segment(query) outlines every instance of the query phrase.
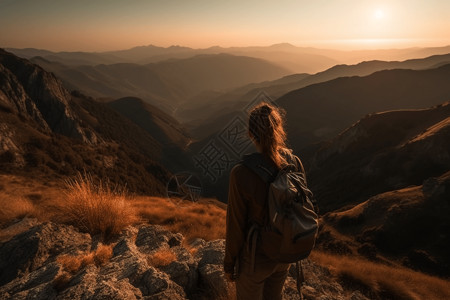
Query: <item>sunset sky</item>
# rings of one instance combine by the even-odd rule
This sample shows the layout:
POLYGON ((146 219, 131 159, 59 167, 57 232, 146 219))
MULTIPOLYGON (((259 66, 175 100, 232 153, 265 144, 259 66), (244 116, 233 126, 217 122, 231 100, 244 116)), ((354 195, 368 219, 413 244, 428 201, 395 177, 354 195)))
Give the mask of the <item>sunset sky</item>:
POLYGON ((421 46, 450 46, 450 0, 393 0, 389 1, 341 0, 252 1, 226 0, 217 1, 211 0, 130 0, 126 1, 108 0, 0 0, 0 47, 24 48, 28 47, 60 51, 99 51, 125 49, 136 46, 153 44, 159 46, 179 45, 197 48, 204 48, 216 45, 227 47, 234 46, 268 45, 285 42, 300 46, 352 49, 359 48, 377 48, 421 46))

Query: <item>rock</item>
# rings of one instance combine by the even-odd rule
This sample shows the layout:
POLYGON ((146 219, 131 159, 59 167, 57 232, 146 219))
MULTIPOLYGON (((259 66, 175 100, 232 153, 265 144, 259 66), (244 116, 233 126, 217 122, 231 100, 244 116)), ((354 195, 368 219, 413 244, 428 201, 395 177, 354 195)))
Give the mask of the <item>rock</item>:
POLYGON ((60 265, 54 262, 52 262, 40 268, 34 272, 32 272, 21 277, 18 277, 4 286, 0 287, 0 295, 7 294, 14 295, 14 299, 50 299, 56 297, 56 290, 53 288, 52 281, 60 270, 60 265))
POLYGON ((5 228, 1 230, 1 238, 3 242, 4 242, 15 236, 28 230, 31 228, 40 224, 37 219, 25 217, 26 218, 21 219, 5 228))
POLYGON ((113 280, 107 280, 105 277, 98 274, 98 268, 92 265, 89 265, 75 276, 68 284, 68 287, 63 290, 57 297, 57 299, 143 299, 142 294, 139 289, 130 284, 129 280, 126 278, 119 280, 116 278, 113 280))
POLYGON ((81 128, 69 103, 71 97, 69 93, 63 86, 60 80, 52 73, 47 72, 40 67, 29 62, 12 54, 0 49, 0 73, 5 75, 0 75, 0 89, 9 91, 6 99, 10 102, 10 106, 15 108, 23 115, 27 115, 34 119, 40 126, 42 130, 47 131, 49 127, 53 132, 81 140, 87 143, 97 144, 98 140, 96 134, 91 130, 81 128))
POLYGON ((170 276, 170 279, 179 285, 187 292, 193 290, 197 286, 198 282, 198 263, 194 259, 188 250, 182 247, 175 247, 171 249, 176 253, 177 260, 173 262, 166 266, 158 268, 170 276))
POLYGON ((211 264, 207 264, 200 268, 199 269, 199 280, 200 284, 212 294, 214 295, 227 296, 228 294, 228 287, 227 282, 224 273, 222 264, 221 266, 211 264))
POLYGON ((222 240, 208 241, 204 246, 199 248, 195 255, 195 257, 199 260, 198 264, 199 278, 199 285, 203 288, 209 291, 209 295, 216 296, 227 297, 229 292, 228 286, 223 269, 223 264, 225 248, 225 240, 221 239, 222 240))
POLYGON ((205 240, 200 238, 197 238, 193 240, 189 245, 190 247, 195 248, 200 248, 205 246, 206 245, 206 241, 205 240))
POLYGON ((207 264, 223 265, 224 256, 225 248, 225 239, 220 239, 222 240, 218 240, 207 242, 204 247, 199 248, 195 256, 199 258, 199 269, 207 264))
MULTIPOLYGON (((234 285, 226 282, 223 270, 223 262, 225 246, 225 240, 205 241, 200 239, 194 244, 198 248, 193 257, 190 251, 182 246, 183 235, 169 232, 161 226, 143 225, 137 227, 129 226, 118 238, 117 243, 113 249, 113 255, 109 261, 101 265, 88 264, 71 274, 56 260, 61 254, 86 254, 93 250, 98 241, 92 239, 86 234, 80 233, 71 226, 48 223, 43 223, 28 229, 0 245, 0 254, 1 270, 4 282, 0 288, 0 300, 9 299, 138 299, 167 300, 172 299, 227 299, 233 297, 234 285), (170 249, 176 254, 176 260, 167 265, 156 268, 148 264, 148 257, 160 249, 170 249)), ((302 289, 305 299, 338 299, 367 300, 365 296, 358 291, 348 291, 335 281, 327 268, 321 267, 307 259, 302 262, 306 280, 302 289)), ((295 266, 291 266, 283 291, 283 300, 297 299, 295 266)))
POLYGON ((45 223, 34 227, 16 236, 7 242, 0 244, 0 285, 7 283, 17 277, 38 269, 48 263, 55 260, 57 255, 66 254, 75 254, 80 251, 87 251, 90 247, 91 239, 89 235, 81 233, 71 226, 60 225, 52 223, 45 223))
POLYGON ((169 240, 173 246, 181 244, 181 240, 182 238, 181 234, 176 235, 165 229, 161 226, 156 225, 148 226, 143 225, 139 229, 137 235, 135 244, 141 252, 146 253, 150 253, 162 247, 170 247, 169 240))

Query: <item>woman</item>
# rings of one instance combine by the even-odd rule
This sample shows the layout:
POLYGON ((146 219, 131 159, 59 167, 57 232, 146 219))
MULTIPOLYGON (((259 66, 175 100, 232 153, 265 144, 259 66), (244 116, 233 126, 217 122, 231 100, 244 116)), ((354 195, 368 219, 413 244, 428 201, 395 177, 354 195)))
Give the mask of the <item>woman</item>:
MULTIPOLYGON (((224 269, 227 280, 236 282, 236 289, 237 299, 249 299, 253 300, 264 299, 281 299, 281 292, 287 275, 289 264, 275 263, 257 249, 253 260, 247 236, 250 227, 254 222, 263 227, 266 213, 264 207, 269 185, 248 167, 243 164, 239 163, 230 172, 227 214, 226 245, 224 263, 224 269)), ((289 162, 296 164, 298 168, 302 168, 301 163, 297 156, 293 155, 291 150, 285 147, 286 136, 283 126, 283 115, 279 109, 267 103, 262 103, 251 110, 249 118, 249 136, 255 145, 259 154, 277 169, 281 168, 289 162)))

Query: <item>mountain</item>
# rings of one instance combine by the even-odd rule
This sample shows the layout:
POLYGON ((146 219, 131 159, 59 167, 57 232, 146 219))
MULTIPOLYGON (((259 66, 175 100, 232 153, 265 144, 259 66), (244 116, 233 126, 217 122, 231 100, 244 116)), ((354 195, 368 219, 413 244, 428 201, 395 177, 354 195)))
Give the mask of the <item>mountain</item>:
POLYGON ((128 62, 113 55, 107 53, 73 52, 54 52, 46 50, 37 49, 31 48, 20 49, 6 48, 5 50, 23 58, 30 59, 37 56, 42 57, 47 60, 71 66, 86 65, 109 64, 117 63, 122 62, 128 62))
POLYGON ((185 97, 193 96, 205 90, 225 90, 238 87, 246 84, 268 80, 272 80, 291 73, 285 69, 263 60, 250 57, 225 54, 216 54, 212 55, 200 55, 187 59, 169 60, 147 66, 155 70, 163 77, 180 83, 186 87, 187 93, 185 97))
POLYGON ((107 177, 112 183, 124 185, 133 192, 161 195, 165 195, 167 182, 171 174, 168 170, 183 168, 175 160, 171 160, 173 153, 182 162, 183 152, 174 132, 178 132, 180 137, 184 135, 176 122, 172 124, 173 119, 156 109, 146 106, 147 110, 154 112, 155 124, 151 133, 118 113, 108 106, 78 92, 69 93, 54 75, 45 71, 40 67, 0 49, 0 125, 2 129, 0 133, 0 161, 2 173, 35 176, 52 180, 73 175, 83 170, 101 178, 107 177), (175 143, 169 147, 166 140, 158 141, 164 135, 175 138, 175 143), (173 126, 173 132, 169 130, 173 126))
POLYGON ((248 56, 263 59, 287 69, 292 73, 315 73, 326 69, 338 64, 353 64, 370 60, 405 60, 415 58, 421 58, 433 55, 449 53, 450 47, 415 48, 393 49, 363 50, 352 50, 348 51, 295 46, 287 43, 282 43, 269 46, 231 47, 227 48, 217 46, 199 49, 180 46, 160 47, 152 45, 135 47, 130 49, 116 51, 98 52, 54 52, 36 49, 16 49, 12 48, 6 49, 19 56, 29 59, 35 56, 41 56, 48 60, 62 63, 69 66, 123 63, 148 64, 175 58, 184 59, 204 54, 217 54, 224 53, 239 56, 248 56))
POLYGON ((106 97, 115 98, 126 97, 132 95, 143 99, 147 102, 155 105, 169 111, 173 109, 172 106, 184 93, 183 89, 178 89, 163 79, 153 70, 147 67, 135 64, 126 63, 90 66, 86 65, 70 67, 62 64, 49 61, 41 57, 35 57, 30 60, 39 65, 46 70, 55 74, 62 80, 66 88, 70 90, 78 90, 93 97, 106 97))
POLYGON ((425 180, 422 185, 413 186, 376 195, 351 208, 325 214, 323 218, 322 230, 318 242, 318 248, 341 253, 351 256, 362 256, 375 262, 387 264, 400 264, 412 269, 446 278, 450 275, 450 262, 448 254, 450 250, 450 224, 448 216, 450 212, 450 171, 445 174, 425 180))
POLYGON ((330 141, 323 143, 311 161, 309 171, 313 187, 324 211, 330 211, 344 207, 348 204, 354 204, 380 193, 406 187, 410 185, 421 185, 423 181, 431 177, 439 176, 450 169, 450 102, 428 109, 390 111, 368 115, 330 141))
POLYGON ((425 108, 450 100, 450 87, 448 79, 450 75, 450 63, 436 69, 418 70, 390 70, 380 71, 364 77, 346 77, 308 86, 291 92, 277 99, 277 104, 287 111, 287 121, 286 125, 291 146, 298 151, 308 145, 331 138, 366 114, 389 110, 411 108, 425 108))
POLYGON ((50 61, 45 58, 39 57, 32 58, 32 62, 38 64, 45 69, 54 73, 61 78, 68 89, 81 91, 94 97, 104 97, 119 98, 131 96, 140 98, 170 113, 180 102, 205 90, 217 89, 221 91, 254 82, 274 79, 289 73, 284 69, 262 60, 248 57, 243 57, 221 54, 216 55, 201 55, 186 59, 174 59, 158 63, 143 65, 128 63, 90 66, 86 65, 76 66, 68 66, 50 61))
POLYGON ((161 110, 144 102, 144 101, 138 98, 131 97, 127 97, 106 103, 107 105, 125 117, 129 119, 154 136, 157 140, 166 145, 177 145, 183 148, 189 143, 190 139, 185 130, 174 118, 168 115, 161 110))
POLYGON ((234 110, 238 110, 242 107, 244 107, 262 91, 266 93, 274 100, 289 92, 306 86, 331 80, 341 77, 360 76, 367 76, 377 71, 395 69, 407 69, 418 70, 438 67, 450 63, 450 54, 444 55, 437 55, 421 59, 415 59, 403 61, 370 61, 359 63, 355 65, 337 65, 324 71, 312 75, 306 74, 295 74, 287 76, 277 80, 247 85, 223 94, 212 94, 204 93, 181 104, 176 111, 176 117, 190 127, 193 132, 201 134, 193 136, 201 138, 212 132, 206 130, 202 130, 202 123, 209 123, 212 115, 214 119, 221 114, 227 114, 234 110))
POLYGON ((323 143, 310 162, 308 173, 308 181, 318 203, 322 216, 322 227, 318 244, 320 249, 352 256, 362 256, 376 262, 392 263, 394 261, 410 268, 448 278, 450 261, 447 254, 450 250, 449 220, 450 202, 450 101, 427 109, 400 110, 369 114, 331 140, 323 143))
MULTIPOLYGON (((447 81, 450 76, 450 64, 435 69, 419 70, 390 70, 382 71, 363 77, 346 77, 308 86, 291 92, 277 99, 274 103, 286 111, 286 128, 288 135, 288 144, 298 154, 305 159, 305 165, 309 168, 315 152, 321 147, 320 143, 333 138, 364 116, 372 113, 398 109, 416 109, 425 108, 445 102, 450 99, 450 86, 447 81)), ((243 103, 241 107, 215 114, 201 125, 190 131, 195 141, 190 146, 192 153, 198 153, 232 124, 233 120, 238 119, 246 123, 245 108, 243 103), (203 138, 196 139, 199 136, 203 138)), ((223 179, 210 188, 220 200, 226 201, 226 193, 227 179, 223 179)), ((244 104, 249 105, 253 99, 244 104)), ((339 177, 338 173, 333 175, 339 177)), ((330 187, 331 192, 334 187, 330 187)))

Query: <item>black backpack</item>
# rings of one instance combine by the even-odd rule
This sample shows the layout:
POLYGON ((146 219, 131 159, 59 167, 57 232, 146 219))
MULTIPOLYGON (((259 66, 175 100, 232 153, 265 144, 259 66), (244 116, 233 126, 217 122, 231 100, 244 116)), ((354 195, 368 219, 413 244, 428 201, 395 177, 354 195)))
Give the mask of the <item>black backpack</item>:
POLYGON ((285 156, 289 164, 279 170, 259 153, 244 155, 243 163, 257 174, 266 182, 270 184, 265 206, 266 216, 263 226, 253 223, 250 227, 247 237, 247 241, 251 248, 252 256, 252 268, 254 268, 254 259, 257 245, 266 256, 279 263, 296 263, 298 279, 297 283, 300 293, 300 280, 304 280, 302 271, 300 275, 299 261, 308 257, 314 246, 318 231, 318 210, 311 191, 307 187, 305 172, 299 159, 301 171, 297 169, 296 161, 292 153, 286 151, 285 156))

